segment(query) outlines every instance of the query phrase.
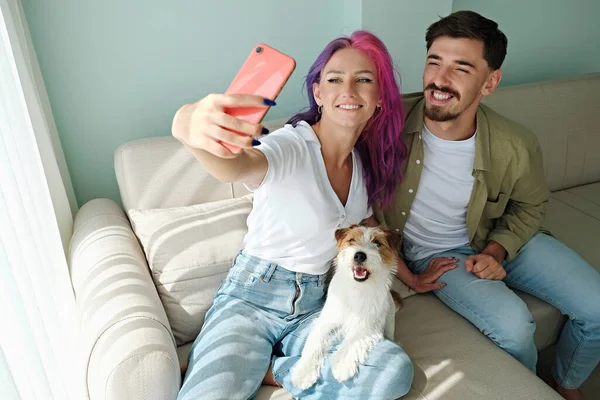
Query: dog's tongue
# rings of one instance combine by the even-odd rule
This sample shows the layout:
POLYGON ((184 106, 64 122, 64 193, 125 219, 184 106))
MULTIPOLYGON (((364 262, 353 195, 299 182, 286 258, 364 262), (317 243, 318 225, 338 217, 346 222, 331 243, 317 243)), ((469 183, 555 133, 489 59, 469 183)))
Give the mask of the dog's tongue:
POLYGON ((355 277, 360 279, 365 278, 367 274, 367 270, 365 267, 361 266, 353 266, 353 270, 354 274, 355 277))

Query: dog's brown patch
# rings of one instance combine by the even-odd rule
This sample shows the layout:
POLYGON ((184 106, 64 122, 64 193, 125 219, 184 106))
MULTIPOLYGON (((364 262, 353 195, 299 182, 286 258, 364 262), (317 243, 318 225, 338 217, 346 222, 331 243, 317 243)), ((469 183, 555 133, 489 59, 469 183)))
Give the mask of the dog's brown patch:
POLYGON ((398 256, 396 248, 392 243, 393 237, 390 231, 384 228, 378 228, 374 235, 372 241, 380 243, 379 249, 382 259, 385 264, 396 264, 398 256))

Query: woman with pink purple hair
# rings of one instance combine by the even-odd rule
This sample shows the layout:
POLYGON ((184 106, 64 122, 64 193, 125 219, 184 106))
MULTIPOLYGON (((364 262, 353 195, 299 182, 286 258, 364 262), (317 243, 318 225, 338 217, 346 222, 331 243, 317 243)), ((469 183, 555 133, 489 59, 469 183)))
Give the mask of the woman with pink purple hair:
POLYGON ((413 366, 405 352, 390 340, 381 340, 372 350, 353 378, 340 383, 335 379, 331 357, 326 358, 320 377, 312 387, 302 390, 292 385, 290 370, 299 359, 311 326, 324 304, 327 275, 337 251, 334 233, 338 229, 363 222, 373 224, 372 206, 387 207, 401 178, 401 166, 406 157, 406 148, 401 137, 403 110, 393 62, 384 44, 374 34, 359 30, 348 37, 337 38, 328 44, 311 67, 306 78, 309 108, 296 115, 284 127, 257 140, 253 138, 263 132, 263 127, 225 114, 224 108, 274 106, 273 102, 251 95, 210 95, 195 103, 182 106, 173 120, 173 135, 184 144, 213 176, 225 182, 241 182, 254 193, 253 208, 247 220, 248 228, 243 247, 213 300, 200 333, 190 351, 187 370, 178 399, 253 399, 264 379, 283 387, 294 396, 303 399, 397 399, 409 391, 413 376, 413 366), (237 146, 238 151, 232 151, 221 142, 237 146))

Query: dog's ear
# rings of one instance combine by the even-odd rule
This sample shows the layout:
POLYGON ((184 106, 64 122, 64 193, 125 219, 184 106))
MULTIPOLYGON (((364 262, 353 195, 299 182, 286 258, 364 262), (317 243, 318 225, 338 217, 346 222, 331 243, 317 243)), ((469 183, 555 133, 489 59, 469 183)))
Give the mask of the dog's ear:
POLYGON ((338 243, 340 243, 350 230, 351 230, 356 228, 360 226, 358 224, 354 224, 346 228, 339 229, 335 231, 335 238, 338 243))
POLYGON ((341 242, 346 235, 350 228, 343 228, 335 231, 335 238, 338 244, 341 242))

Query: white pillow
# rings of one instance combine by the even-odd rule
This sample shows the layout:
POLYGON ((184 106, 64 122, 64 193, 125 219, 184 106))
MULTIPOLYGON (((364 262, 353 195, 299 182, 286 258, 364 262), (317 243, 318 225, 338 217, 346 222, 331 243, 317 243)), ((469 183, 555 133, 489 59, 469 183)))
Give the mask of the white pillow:
POLYGON ((203 324, 206 313, 220 285, 231 267, 233 260, 242 248, 243 238, 247 231, 246 220, 252 208, 252 194, 237 198, 190 206, 159 209, 131 209, 128 213, 133 229, 145 252, 155 285, 166 312, 173 333, 178 346, 195 340, 203 324))

